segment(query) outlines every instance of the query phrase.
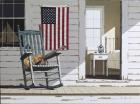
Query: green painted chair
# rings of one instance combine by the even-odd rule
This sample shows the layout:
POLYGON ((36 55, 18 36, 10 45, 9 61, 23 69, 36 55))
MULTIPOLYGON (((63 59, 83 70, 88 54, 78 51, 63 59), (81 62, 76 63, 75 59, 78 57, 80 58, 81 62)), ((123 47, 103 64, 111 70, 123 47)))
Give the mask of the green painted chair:
POLYGON ((64 85, 62 83, 61 80, 61 76, 60 67, 59 56, 61 53, 56 50, 52 51, 45 55, 45 51, 43 47, 43 37, 40 31, 31 30, 27 30, 21 31, 20 30, 18 25, 18 33, 20 46, 21 58, 23 73, 24 83, 24 87, 27 91, 28 90, 31 88, 36 88, 44 87, 48 89, 53 89, 64 85), (36 84, 37 81, 35 80, 41 80, 44 79, 45 83, 45 85, 41 84, 36 84), (51 64, 51 66, 49 60, 52 59, 56 61, 52 63, 57 63, 55 64, 51 64), (51 84, 51 86, 49 83, 53 82, 51 81, 58 83, 54 85, 51 84), (38 77, 41 76, 37 74, 41 74, 45 75, 42 77, 38 77), (31 82, 31 84, 28 83, 31 82), (41 57, 38 57, 39 56, 41 57))

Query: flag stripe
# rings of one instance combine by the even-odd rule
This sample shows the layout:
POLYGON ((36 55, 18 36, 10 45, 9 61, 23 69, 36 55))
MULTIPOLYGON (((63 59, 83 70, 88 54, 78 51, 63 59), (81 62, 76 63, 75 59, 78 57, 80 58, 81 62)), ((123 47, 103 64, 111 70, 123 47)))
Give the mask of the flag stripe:
POLYGON ((47 45, 47 50, 50 50, 50 24, 45 24, 47 25, 47 29, 48 33, 47 32, 48 36, 47 34, 47 40, 45 41, 49 41, 46 43, 49 43, 45 45, 47 45))
POLYGON ((60 46, 59 49, 62 45, 62 6, 60 9, 60 46))
POLYGON ((65 7, 65 11, 64 22, 64 46, 66 46, 67 42, 66 43, 67 35, 66 37, 67 26, 66 28, 67 24, 66 21, 67 23, 67 7, 65 7))
POLYGON ((58 9, 58 48, 60 48, 60 6, 58 9))
POLYGON ((51 37, 52 35, 51 40, 51 50, 55 49, 54 48, 54 31, 55 33, 54 28, 54 24, 50 24, 52 25, 52 30, 51 28, 52 32, 52 33, 51 37))
POLYGON ((56 8, 56 18, 55 31, 55 45, 54 43, 55 47, 53 48, 58 49, 58 8, 56 8))
POLYGON ((64 20, 65 16, 64 18, 65 12, 65 10, 63 6, 62 8, 62 46, 64 46, 64 25, 65 27, 64 22, 64 20))
POLYGON ((50 24, 50 51, 52 48, 52 24, 50 24))
POLYGON ((45 47, 47 51, 48 48, 48 44, 47 46, 48 42, 48 25, 46 24, 44 24, 46 30, 45 34, 46 34, 44 42, 45 42, 45 47))
POLYGON ((68 50, 69 48, 69 7, 67 7, 67 20, 66 25, 67 23, 66 30, 66 46, 68 50))
POLYGON ((54 23, 54 50, 56 50, 56 25, 54 23))

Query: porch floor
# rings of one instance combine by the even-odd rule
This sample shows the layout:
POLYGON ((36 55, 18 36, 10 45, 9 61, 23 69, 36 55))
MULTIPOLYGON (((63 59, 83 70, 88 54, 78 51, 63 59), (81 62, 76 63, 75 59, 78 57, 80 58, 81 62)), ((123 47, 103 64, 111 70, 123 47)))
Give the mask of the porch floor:
POLYGON ((126 87, 98 87, 88 86, 90 87, 82 86, 66 86, 58 88, 57 88, 54 90, 50 90, 43 88, 33 88, 29 90, 26 90, 22 88, 1 88, 1 94, 4 95, 140 95, 140 88, 139 86, 133 87, 132 86, 126 87))

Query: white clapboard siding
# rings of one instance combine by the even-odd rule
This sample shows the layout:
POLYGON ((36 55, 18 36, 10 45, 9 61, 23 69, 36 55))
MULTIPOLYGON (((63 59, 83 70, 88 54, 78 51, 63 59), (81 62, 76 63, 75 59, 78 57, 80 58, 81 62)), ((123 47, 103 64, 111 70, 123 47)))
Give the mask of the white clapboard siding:
POLYGON ((135 68, 139 69, 140 71, 140 62, 131 62, 127 65, 129 66, 127 67, 131 69, 132 67, 132 69, 135 68))
POLYGON ((78 13, 79 12, 78 5, 76 6, 70 7, 69 12, 72 13, 78 13))
POLYGON ((10 80, 14 80, 14 79, 18 80, 23 79, 23 76, 18 73, 14 73, 16 74, 11 74, 1 75, 1 79, 5 80, 9 79, 10 80))
POLYGON ((61 62, 61 66, 62 68, 66 68, 69 67, 73 69, 74 68, 78 67, 78 63, 74 62, 64 63, 66 62, 61 62))
POLYGON ((133 25, 137 26, 140 26, 140 20, 134 19, 129 19, 128 22, 129 26, 135 26, 133 25))
POLYGON ((75 68, 76 69, 68 68, 61 68, 62 72, 61 70, 62 75, 69 75, 67 74, 71 75, 78 74, 78 67, 77 69, 75 68))
POLYGON ((136 25, 132 26, 129 26, 129 30, 127 31, 132 32, 140 32, 139 27, 140 29, 140 26, 136 26, 138 25, 134 26, 136 25))
POLYGON ((77 24, 78 25, 79 24, 76 18, 72 18, 69 20, 69 24, 77 24))
POLYGON ((140 43, 134 44, 136 43, 132 44, 130 44, 132 43, 128 44, 128 50, 140 50, 140 43))
MULTIPOLYGON (((64 51, 66 50, 62 51, 60 51, 62 54, 61 53, 60 58, 63 56, 77 56, 78 54, 78 49, 76 50, 72 50, 66 51, 68 50, 64 51)), ((45 54, 49 53, 47 52, 46 50, 45 54)))
POLYGON ((78 80, 78 74, 73 74, 75 75, 62 75, 62 81, 69 81, 78 80))
MULTIPOLYGON (((140 38, 140 32, 128 32, 127 36, 128 34, 128 38, 140 38)), ((139 21, 139 23, 140 23, 140 22, 139 21)))
POLYGON ((138 0, 128 0, 128 6, 134 7, 132 6, 136 7, 138 7, 136 6, 140 7, 140 1, 138 0))
POLYGON ((140 81, 140 75, 128 75, 128 80, 133 80, 140 81))
POLYGON ((77 36, 78 32, 79 31, 70 31, 69 34, 69 38, 79 38, 78 34, 77 36))
POLYGON ((129 15, 129 19, 140 19, 140 14, 138 13, 129 13, 128 17, 129 15))
POLYGON ((78 13, 74 12, 73 12, 69 14, 69 19, 76 18, 78 19, 79 17, 78 13))
POLYGON ((137 56, 135 57, 140 56, 140 50, 134 51, 136 50, 129 50, 128 52, 128 56, 137 56))
POLYGON ((3 75, 16 75, 17 74, 22 75, 22 68, 2 68, 0 69, 1 75, 5 76, 3 75), (4 69, 4 70, 3 71, 3 69, 4 69))
POLYGON ((77 30, 78 32, 78 25, 70 25, 69 29, 72 30, 77 30))
MULTIPOLYGON (((74 44, 76 43, 72 44, 72 41, 71 44, 69 46, 70 49, 74 50, 78 49, 78 44, 74 44)), ((70 38, 70 39, 74 39, 72 38, 74 37, 70 38)), ((76 39, 76 38, 75 37, 75 39, 76 39)), ((78 41, 77 40, 77 42, 78 42, 78 41)))
POLYGON ((128 9, 130 14, 131 12, 134 13, 139 13, 140 7, 138 6, 129 6, 128 9))
POLYGON ((128 43, 131 44, 136 44, 140 43, 140 38, 136 37, 138 38, 128 38, 128 43))
POLYGON ((15 47, 14 48, 10 47, 1 47, 0 50, 0 66, 1 82, 0 84, 3 85, 18 85, 23 84, 23 81, 20 79, 23 79, 23 77, 21 65, 19 58, 20 58, 20 53, 19 48, 15 47))
POLYGON ((133 69, 129 69, 128 71, 128 75, 140 75, 140 70, 137 68, 138 69, 134 68, 133 69))
MULTIPOLYGON (((9 55, 15 56, 19 56, 20 55, 20 51, 18 50, 12 50, 9 52, 8 53, 8 49, 6 50, 0 50, 0 56, 4 56, 2 55, 7 56, 11 56, 9 55), (11 53, 12 53, 12 54, 11 55, 11 53)), ((4 48, 3 47, 3 49, 4 49, 4 48)))
POLYGON ((19 62, 20 61, 20 57, 19 59, 20 56, 16 56, 12 55, 14 56, 4 55, 2 56, 0 56, 0 62, 3 62, 1 61, 6 62, 19 62))
POLYGON ((128 62, 140 62, 140 55, 138 56, 129 56, 128 58, 128 62))
MULTIPOLYGON (((7 81, 7 85, 8 83, 8 81, 14 81, 14 79, 16 83, 17 79, 19 82, 22 78, 23 80, 23 76, 21 68, 13 68, 15 69, 9 68, 1 68, 4 70, 0 70, 1 72, 1 81, 7 81)), ((5 83, 1 83, 2 85, 5 83)), ((18 82, 18 84, 19 84, 19 83, 18 82)))
POLYGON ((13 81, 9 80, 1 80, 0 82, 3 86, 7 85, 8 86, 19 86, 24 84, 23 80, 11 80, 13 81))
MULTIPOLYGON (((125 17, 121 17, 125 19, 124 22, 125 20, 125 25, 122 26, 124 26, 123 29, 125 28, 125 30, 126 34, 125 34, 127 38, 126 45, 123 46, 126 46, 121 48, 125 48, 128 50, 126 51, 125 52, 126 57, 127 55, 126 62, 128 63, 126 67, 128 69, 125 69, 127 74, 128 79, 131 80, 139 80, 140 78, 140 0, 126 0, 121 2, 124 2, 122 6, 124 6, 123 9, 124 9, 123 13, 127 15, 122 15, 125 17)), ((124 65, 126 64, 124 63, 123 63, 124 65)))
POLYGON ((78 5, 78 0, 58 0, 60 1, 52 0, 32 0, 34 1, 29 0, 28 3, 32 5, 44 5, 42 4, 46 5, 44 4, 49 5, 78 5))
POLYGON ((21 68, 22 67, 20 62, 16 62, 12 61, 13 62, 0 62, 0 67, 3 67, 1 68, 5 67, 6 68, 8 67, 11 68, 9 67, 14 68, 21 68))
POLYGON ((65 61, 63 62, 68 61, 72 61, 76 62, 79 61, 79 58, 75 56, 61 56, 60 59, 60 61, 65 61))
POLYGON ((73 37, 69 39, 69 44, 74 44, 74 42, 76 46, 78 44, 76 43, 80 43, 79 42, 78 38, 73 37))
MULTIPOLYGON (((18 47, 0 47, 0 51, 9 51, 14 53, 12 53, 13 55, 16 51, 20 51, 20 48, 18 47)), ((9 52, 7 52, 7 53, 8 53, 9 52)))
POLYGON ((74 81, 62 81, 64 86, 75 86, 77 84, 76 80, 72 80, 74 81))

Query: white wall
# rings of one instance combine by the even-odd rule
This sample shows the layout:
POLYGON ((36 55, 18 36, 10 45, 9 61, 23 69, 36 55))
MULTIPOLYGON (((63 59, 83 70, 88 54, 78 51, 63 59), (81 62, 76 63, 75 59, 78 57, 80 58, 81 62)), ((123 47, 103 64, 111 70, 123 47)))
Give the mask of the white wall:
POLYGON ((23 76, 21 67, 20 58, 20 53, 19 48, 15 47, 16 48, 10 47, 0 47, 0 85, 14 85, 12 86, 17 85, 15 86, 22 84, 23 84, 23 76))
POLYGON ((122 0, 122 76, 123 74, 122 78, 126 79, 135 80, 140 80, 140 0, 122 0))

